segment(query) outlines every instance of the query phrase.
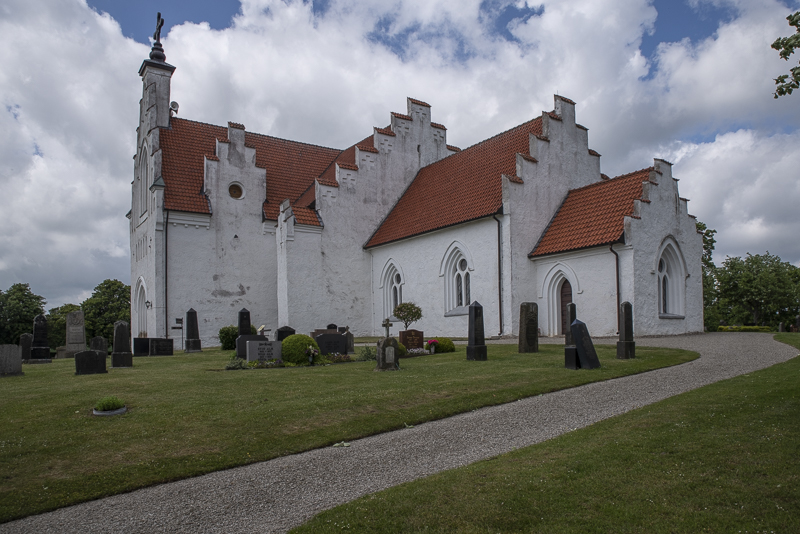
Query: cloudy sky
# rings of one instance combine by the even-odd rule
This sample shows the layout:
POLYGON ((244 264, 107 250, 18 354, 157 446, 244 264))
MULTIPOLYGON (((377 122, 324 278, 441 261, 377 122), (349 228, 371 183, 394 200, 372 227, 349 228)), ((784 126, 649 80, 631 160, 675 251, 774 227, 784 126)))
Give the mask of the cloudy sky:
POLYGON ((405 112, 406 95, 431 103, 434 121, 447 125, 448 143, 465 147, 552 109, 554 92, 576 100, 578 121, 589 128, 590 146, 602 154, 602 171, 612 176, 650 166, 654 156, 670 160, 693 214, 719 232, 715 260, 767 251, 800 266, 800 94, 773 100, 774 78, 795 65, 781 60, 770 46, 776 37, 791 35, 785 16, 800 8, 798 0, 481 0, 169 0, 3 0, 0 15, 0 290, 22 281, 47 299, 47 309, 68 302, 81 303, 104 278, 116 278, 130 284, 128 212, 141 82, 137 70, 147 56, 159 9, 167 21, 161 35, 168 62, 177 67, 172 80, 172 99, 180 103, 180 117, 217 124, 243 122, 248 130, 342 149, 389 122, 389 111, 405 112))

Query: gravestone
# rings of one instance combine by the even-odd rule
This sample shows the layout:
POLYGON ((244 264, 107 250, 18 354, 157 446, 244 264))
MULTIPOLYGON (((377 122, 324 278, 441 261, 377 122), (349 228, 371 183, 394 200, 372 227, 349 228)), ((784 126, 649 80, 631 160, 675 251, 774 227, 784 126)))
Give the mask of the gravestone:
POLYGON ((796 332, 800 332, 800 315, 797 315, 795 319, 795 330, 796 332))
POLYGON ((113 352, 111 356, 112 368, 133 367, 132 359, 133 355, 130 349, 130 345, 128 329, 128 323, 124 321, 117 321, 114 325, 113 352))
POLYGON ((283 326, 276 330, 276 341, 282 341, 291 335, 296 334, 296 330, 288 326, 283 326))
POLYGON ((326 328, 329 330, 338 331, 338 326, 335 324, 328 324, 326 328))
POLYGON ((103 336, 98 336, 91 339, 89 345, 90 350, 94 350, 101 353, 105 356, 109 355, 108 354, 108 348, 107 341, 103 336))
POLYGON ((466 350, 467 356, 467 360, 476 361, 487 361, 487 348, 485 344, 483 313, 483 307, 475 300, 469 307, 468 344, 466 350))
POLYGON ((20 340, 19 345, 21 349, 21 356, 22 360, 29 360, 31 356, 31 348, 33 336, 29 333, 25 333, 20 335, 20 340))
POLYGON ((784 322, 780 322, 779 325, 778 332, 785 332, 784 322))
POLYGON ((576 320, 576 306, 573 302, 567 305, 567 313, 568 319, 567 328, 564 333, 565 339, 565 368, 575 370, 580 368, 580 364, 577 351, 572 337, 570 325, 576 320))
POLYGON ((270 341, 265 339, 262 341, 246 341, 246 358, 248 362, 253 361, 266 361, 273 360, 282 361, 282 343, 279 341, 270 341))
POLYGON ((564 333, 565 339, 565 346, 574 346, 574 342, 572 336, 570 325, 577 319, 577 311, 575 303, 571 303, 567 305, 567 314, 568 318, 567 323, 567 328, 564 333))
POLYGON ((201 352, 201 341, 199 338, 199 331, 197 313, 192 307, 186 313, 185 326, 186 330, 185 345, 184 349, 186 353, 195 352, 201 352))
POLYGON ((399 369, 399 348, 397 340, 392 337, 385 337, 380 340, 377 345, 377 362, 375 371, 391 371, 399 369))
POLYGON ((518 353, 533 353, 539 351, 538 326, 538 307, 537 303, 529 302, 525 302, 520 305, 518 348, 518 353))
POLYGON ((345 354, 347 353, 347 338, 345 335, 338 333, 330 333, 328 334, 322 334, 316 337, 315 339, 320 349, 320 353, 323 355, 334 353, 345 354))
POLYGON ((578 357, 580 368, 585 369, 594 369, 600 367, 600 363, 593 345, 592 341, 585 323, 577 319, 571 324, 572 337, 574 342, 578 357))
POLYGON ((72 358, 77 353, 86 350, 86 341, 84 315, 82 310, 68 312, 66 319, 66 337, 67 357, 72 358))
POLYGON ((83 375, 107 373, 106 364, 106 355, 94 350, 85 350, 77 353, 74 355, 75 361, 76 375, 83 375))
POLYGON ((23 375, 22 368, 22 350, 21 346, 13 344, 2 344, 0 347, 0 376, 14 376, 23 375))
POLYGON ((238 312, 238 332, 239 336, 251 335, 251 331, 250 312, 244 308, 238 312))
POLYGON ((413 329, 402 331, 399 332, 399 342, 404 345, 408 349, 419 349, 423 348, 424 342, 424 333, 425 332, 413 329))
POLYGON ((635 358, 635 345, 633 333, 633 326, 632 305, 628 302, 624 302, 620 305, 619 326, 619 340, 617 343, 617 350, 616 355, 617 359, 630 359, 635 358))
POLYGON ((349 330, 349 326, 347 326, 344 335, 346 338, 347 350, 347 354, 355 353, 354 342, 354 336, 349 330))
POLYGON ((149 338, 149 356, 165 356, 174 354, 174 343, 172 338, 149 338))
POLYGON ((32 342, 30 363, 51 363, 50 351, 47 340, 47 321, 45 316, 40 314, 34 318, 33 329, 33 337, 32 342))
POLYGON ((265 341, 269 340, 264 336, 262 336, 255 334, 249 334, 247 335, 240 335, 236 340, 236 357, 246 360, 247 356, 247 342, 252 341, 265 341))
POLYGON ((138 338, 133 338, 133 356, 148 356, 150 344, 149 343, 150 338, 136 337, 138 338))
POLYGON ((56 349, 56 354, 55 358, 58 359, 64 359, 68 357, 68 353, 70 357, 74 357, 74 353, 70 353, 69 354, 66 346, 58 346, 56 349))

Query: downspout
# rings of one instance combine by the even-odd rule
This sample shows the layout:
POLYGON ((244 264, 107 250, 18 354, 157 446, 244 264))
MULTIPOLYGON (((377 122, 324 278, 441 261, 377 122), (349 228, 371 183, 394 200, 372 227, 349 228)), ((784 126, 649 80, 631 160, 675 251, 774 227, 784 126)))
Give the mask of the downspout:
POLYGON ((609 244, 609 249, 615 256, 616 278, 616 307, 617 329, 617 334, 619 334, 619 322, 620 300, 620 275, 619 258, 618 253, 615 252, 613 248, 613 244, 609 244))
POLYGON ((165 314, 165 338, 169 339, 169 325, 168 302, 168 230, 169 210, 165 210, 164 247, 164 294, 165 300, 164 304, 165 314))
POLYGON ((502 277, 502 231, 501 220, 497 218, 495 213, 492 218, 497 222, 497 231, 498 235, 497 240, 497 257, 498 279, 498 292, 499 314, 499 320, 500 330, 498 335, 502 336, 503 332, 503 306, 502 277))

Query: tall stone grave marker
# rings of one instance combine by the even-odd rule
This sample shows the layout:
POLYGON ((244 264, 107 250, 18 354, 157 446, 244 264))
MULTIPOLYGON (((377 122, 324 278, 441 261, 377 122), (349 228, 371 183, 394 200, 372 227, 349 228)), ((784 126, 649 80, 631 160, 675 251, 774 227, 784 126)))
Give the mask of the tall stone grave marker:
POLYGON ((75 374, 77 375, 100 374, 108 372, 106 368, 106 354, 102 354, 94 350, 85 350, 74 354, 76 370, 75 374))
POLYGON ((378 342, 377 349, 377 363, 375 371, 391 371, 399 369, 399 348, 397 340, 392 337, 385 337, 378 342))
POLYGON ((186 330, 185 347, 185 352, 189 353, 192 352, 201 352, 201 341, 199 337, 199 329, 197 316, 197 312, 191 307, 186 313, 185 326, 186 330))
POLYGON ((291 335, 294 335, 296 332, 296 330, 288 326, 284 326, 276 329, 276 341, 282 341, 291 335))
POLYGON ((40 314, 34 318, 33 329, 33 338, 32 342, 30 363, 48 363, 52 362, 50 355, 50 351, 47 340, 47 321, 45 316, 40 314))
POLYGON ((22 368, 22 349, 20 346, 13 344, 4 344, 0 346, 0 376, 8 376, 23 375, 22 368))
POLYGON ((538 307, 537 303, 525 302, 520 305, 518 353, 529 353, 538 352, 538 346, 539 342, 538 335, 538 307))
POLYGON ((108 348, 107 341, 104 337, 100 336, 96 336, 90 340, 89 346, 90 350, 94 350, 100 353, 106 358, 108 354, 108 348))
POLYGON ((466 350, 467 356, 467 360, 478 361, 487 361, 487 348, 485 344, 483 313, 483 307, 475 300, 469 307, 468 344, 466 350))
POLYGON ((31 350, 33 335, 29 333, 25 333, 20 335, 19 345, 21 349, 21 356, 22 360, 29 360, 31 357, 31 350))
POLYGON ((564 332, 565 340, 565 366, 566 368, 575 370, 580 368, 577 351, 572 335, 570 326, 576 319, 576 305, 573 303, 569 303, 567 307, 568 322, 566 331, 564 332))
POLYGON ((594 369, 600 367, 600 363, 593 345, 592 341, 585 323, 576 319, 571 326, 572 335, 578 355, 579 363, 579 367, 585 369, 594 369))
POLYGON ((77 353, 86 350, 86 341, 84 315, 82 310, 68 312, 66 319, 66 337, 67 357, 73 357, 77 353))
POLYGON ((133 355, 131 351, 129 334, 128 329, 128 323, 124 321, 117 321, 114 325, 114 334, 112 358, 112 368, 133 367, 133 355))
POLYGON ((635 357, 635 345, 633 332, 632 304, 626 301, 620 305, 619 328, 619 340, 617 343, 617 351, 616 355, 617 359, 630 359, 635 357))

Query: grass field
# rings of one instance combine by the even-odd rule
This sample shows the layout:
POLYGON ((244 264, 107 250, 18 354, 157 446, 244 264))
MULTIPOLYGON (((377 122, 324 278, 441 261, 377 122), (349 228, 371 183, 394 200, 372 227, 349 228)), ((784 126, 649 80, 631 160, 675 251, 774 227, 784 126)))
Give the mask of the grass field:
POLYGON ((613 346, 597 346, 603 368, 590 371, 570 371, 563 368, 563 347, 545 345, 539 354, 517 355, 515 345, 490 345, 488 362, 466 362, 463 345, 457 352, 402 360, 401 372, 373 373, 374 361, 320 367, 222 371, 231 352, 218 350, 170 357, 135 358, 132 369, 110 369, 108 374, 75 376, 73 360, 56 360, 50 365, 23 365, 24 376, 0 378, 0 522, 116 493, 307 450, 444 417, 485 406, 688 361, 698 355, 684 351, 638 347, 636 360, 615 360, 613 346), (119 417, 94 417, 91 412, 94 402, 112 394, 126 402, 130 412, 119 417))
MULTIPOLYGON (((695 390, 520 450, 373 494, 323 513, 293 532, 449 532, 470 533, 523 532, 674 533, 678 532, 793 533, 800 531, 800 357, 785 363, 695 390)), ((800 348, 800 334, 778 334, 775 339, 800 348)))

